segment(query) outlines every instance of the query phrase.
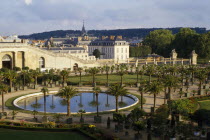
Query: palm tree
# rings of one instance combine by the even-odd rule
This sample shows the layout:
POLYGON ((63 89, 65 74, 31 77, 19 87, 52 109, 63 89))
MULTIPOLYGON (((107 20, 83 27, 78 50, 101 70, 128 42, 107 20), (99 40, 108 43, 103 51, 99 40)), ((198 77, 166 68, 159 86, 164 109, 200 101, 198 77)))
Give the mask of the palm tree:
POLYGON ((109 79, 109 75, 110 67, 109 66, 105 66, 106 75, 107 81, 107 86, 109 85, 109 81, 108 83, 109 79))
POLYGON ((126 72, 122 66, 120 70, 118 73, 120 75, 121 79, 121 87, 123 84, 123 77, 126 73, 126 72))
POLYGON ((143 111, 143 93, 147 92, 147 90, 145 85, 141 85, 138 90, 140 92, 141 96, 141 108, 143 111))
POLYGON ((155 65, 147 65, 146 70, 146 72, 149 76, 149 81, 151 84, 151 77, 155 72, 155 65))
POLYGON ((99 69, 95 67, 94 68, 90 68, 89 72, 93 77, 92 84, 94 88, 96 84, 95 77, 96 74, 99 73, 99 69))
POLYGON ((111 73, 113 73, 115 69, 115 66, 113 64, 111 67, 111 73))
POLYGON ((80 83, 81 85, 81 81, 82 73, 83 69, 80 67, 79 66, 78 70, 80 74, 80 83))
POLYGON ((60 73, 61 77, 62 75, 63 83, 63 88, 66 82, 66 78, 68 78, 70 72, 66 70, 62 70, 60 73))
POLYGON ((37 80, 38 76, 42 75, 41 74, 39 70, 33 70, 32 73, 33 78, 34 76, 35 81, 35 85, 37 85, 37 80))
POLYGON ((197 71, 195 75, 196 77, 199 81, 198 90, 199 88, 199 93, 201 94, 202 85, 205 80, 207 76, 207 73, 205 69, 201 69, 197 71))
POLYGON ((126 86, 121 86, 120 84, 117 84, 110 86, 108 90, 108 93, 113 94, 111 95, 115 96, 116 104, 116 112, 118 112, 118 102, 119 96, 123 96, 127 94, 128 93, 127 89, 123 88, 126 86))
POLYGON ((46 117, 46 94, 50 93, 49 92, 48 88, 47 87, 43 87, 41 90, 41 91, 44 95, 44 114, 46 117))
POLYGON ((28 74, 28 70, 23 69, 21 72, 21 74, 23 77, 23 90, 25 88, 26 82, 26 75, 28 74))
POLYGON ((4 112, 4 93, 7 93, 8 91, 8 86, 2 83, 0 85, 0 92, 2 96, 2 112, 4 112))
POLYGON ((9 70, 5 73, 5 78, 7 78, 8 79, 10 84, 9 83, 10 87, 10 91, 12 88, 13 80, 17 77, 17 73, 15 71, 9 70))
POLYGON ((101 88, 99 87, 95 87, 92 89, 96 96, 97 110, 97 118, 99 115, 98 106, 99 104, 98 100, 98 96, 101 91, 101 88))
POLYGON ((179 84, 179 79, 173 75, 165 75, 163 79, 163 82, 165 89, 167 86, 168 90, 169 100, 173 99, 171 97, 173 96, 171 94, 172 88, 177 88, 179 86, 178 82, 179 84))
POLYGON ((194 79, 195 73, 197 70, 197 66, 193 65, 190 65, 188 69, 191 73, 191 77, 192 85, 194 84, 194 79))
POLYGON ((140 82, 139 81, 139 67, 136 67, 136 71, 137 77, 136 83, 140 82))
POLYGON ((67 116, 70 116, 71 112, 70 107, 70 99, 76 95, 77 93, 78 95, 78 93, 77 89, 72 87, 73 86, 67 86, 59 90, 58 94, 57 95, 63 98, 67 101, 67 116))
POLYGON ((156 103, 156 97, 163 89, 163 88, 162 84, 158 81, 153 81, 153 82, 147 85, 147 91, 151 93, 149 94, 153 94, 154 96, 154 109, 155 111, 156 103))

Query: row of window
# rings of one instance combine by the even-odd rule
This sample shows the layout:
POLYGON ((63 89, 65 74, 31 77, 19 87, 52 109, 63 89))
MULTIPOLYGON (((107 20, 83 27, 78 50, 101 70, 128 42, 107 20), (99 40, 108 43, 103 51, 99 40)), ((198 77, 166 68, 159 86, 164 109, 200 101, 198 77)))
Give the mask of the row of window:
MULTIPOLYGON (((117 53, 120 53, 120 48, 117 48, 117 53)), ((124 53, 124 48, 121 48, 121 53, 124 53)), ((125 53, 127 53, 128 52, 126 47, 125 49, 125 53)))
POLYGON ((127 43, 125 42, 121 43, 90 43, 91 46, 107 46, 120 45, 127 45, 127 43))

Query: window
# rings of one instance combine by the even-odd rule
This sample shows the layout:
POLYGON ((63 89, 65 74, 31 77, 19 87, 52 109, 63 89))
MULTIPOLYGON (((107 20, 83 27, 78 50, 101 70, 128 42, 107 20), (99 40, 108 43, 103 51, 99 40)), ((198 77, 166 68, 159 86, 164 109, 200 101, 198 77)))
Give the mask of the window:
POLYGON ((123 52, 123 47, 121 50, 122 54, 123 52))
POLYGON ((39 60, 39 68, 45 68, 45 59, 42 57, 40 57, 39 60))

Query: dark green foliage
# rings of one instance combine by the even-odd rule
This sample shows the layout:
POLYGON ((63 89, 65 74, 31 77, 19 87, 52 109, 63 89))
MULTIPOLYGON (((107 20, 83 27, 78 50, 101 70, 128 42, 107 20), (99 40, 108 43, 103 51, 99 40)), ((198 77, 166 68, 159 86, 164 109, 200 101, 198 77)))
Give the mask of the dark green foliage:
POLYGON ((190 55, 193 50, 195 50, 198 54, 199 58, 209 59, 210 57, 210 32, 203 32, 203 34, 200 34, 195 30, 188 28, 181 28, 179 32, 178 32, 174 36, 170 30, 157 30, 150 32, 150 34, 146 36, 146 37, 143 42, 144 45, 147 45, 151 47, 152 48, 152 52, 159 54, 165 57, 169 57, 171 50, 175 49, 178 54, 178 57, 183 58, 189 58, 190 55))
POLYGON ((168 54, 168 51, 166 53, 166 50, 171 50, 169 48, 169 47, 173 40, 174 40, 174 36, 170 30, 157 30, 150 32, 150 33, 145 39, 143 43, 146 45, 148 45, 152 48, 152 52, 155 53, 165 56, 168 54))
POLYGON ((169 115, 169 110, 168 105, 161 105, 155 112, 157 117, 158 116, 159 116, 163 118, 167 119, 169 115))
MULTIPOLYGON (((107 30, 90 30, 89 29, 88 34, 91 34, 95 36, 100 36, 121 35, 126 38, 130 38, 135 37, 143 38, 145 37, 152 31, 162 29, 160 28, 141 28, 137 29, 138 28, 134 29, 125 29, 107 30)), ((58 31, 54 31, 39 33, 35 33, 30 35, 26 35, 18 36, 22 39, 37 39, 35 40, 44 39, 48 39, 51 37, 66 37, 67 34, 73 34, 80 35, 81 33, 81 31, 77 30, 56 30, 58 31)), ((192 28, 190 29, 196 30, 197 33, 207 33, 206 28, 192 28)), ((180 27, 178 28, 168 28, 166 29, 170 30, 175 34, 180 31, 180 27)))
POLYGON ((136 47, 130 47, 129 54, 130 52, 130 57, 143 57, 149 54, 151 54, 152 50, 151 51, 151 47, 147 46, 140 46, 136 47))
POLYGON ((93 52, 93 54, 96 58, 100 58, 101 52, 97 49, 96 48, 93 52))

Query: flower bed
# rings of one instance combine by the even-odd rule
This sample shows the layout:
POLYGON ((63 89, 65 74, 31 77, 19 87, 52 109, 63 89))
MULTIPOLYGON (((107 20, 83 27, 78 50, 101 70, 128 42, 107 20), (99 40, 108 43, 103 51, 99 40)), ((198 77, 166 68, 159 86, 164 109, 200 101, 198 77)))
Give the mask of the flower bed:
POLYGON ((12 129, 19 130, 36 131, 40 131, 57 132, 72 132, 76 131, 81 133, 81 135, 84 135, 92 139, 97 139, 101 138, 106 139, 105 135, 102 132, 102 131, 97 128, 96 127, 95 125, 85 124, 57 124, 54 122, 43 123, 41 124, 28 123, 24 121, 16 122, 4 121, 0 121, 0 128, 12 129))

